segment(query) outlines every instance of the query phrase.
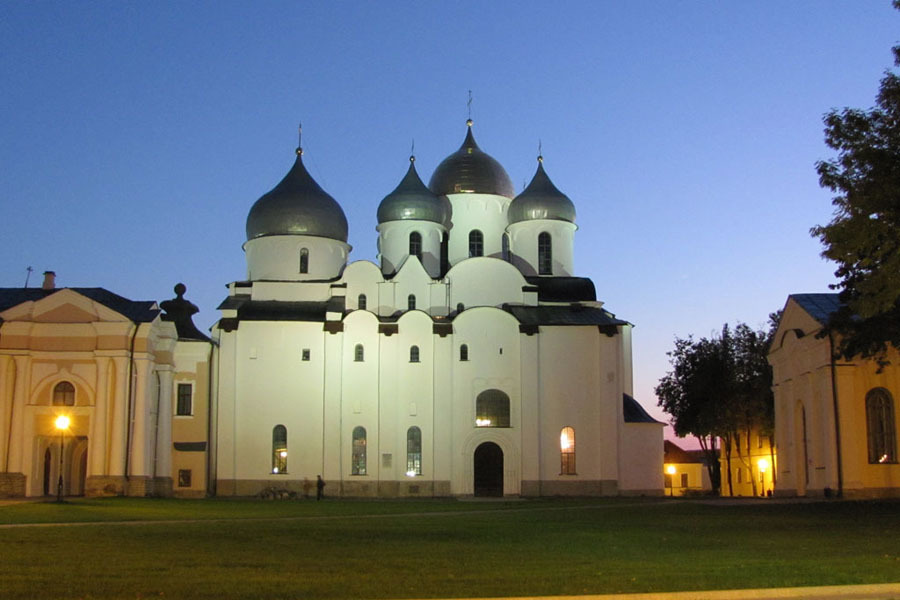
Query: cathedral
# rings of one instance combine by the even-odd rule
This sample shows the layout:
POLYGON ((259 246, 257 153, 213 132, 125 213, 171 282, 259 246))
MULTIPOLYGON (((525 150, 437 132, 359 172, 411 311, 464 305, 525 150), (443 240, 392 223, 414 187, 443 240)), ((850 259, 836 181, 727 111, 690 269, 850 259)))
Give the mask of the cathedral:
POLYGON ((320 475, 327 496, 357 497, 662 495, 663 425, 650 417, 632 396, 631 324, 604 308, 590 279, 575 276, 573 244, 577 228, 575 204, 550 180, 540 157, 532 180, 518 196, 503 166, 478 147, 469 121, 462 146, 440 163, 425 185, 411 156, 407 172, 377 206, 378 262, 349 262, 348 224, 341 206, 308 174, 300 147, 287 175, 250 207, 246 222, 246 277, 232 283, 208 338, 191 324, 194 308, 179 285, 173 301, 135 303, 98 288, 2 289, 0 297, 0 494, 36 496, 53 492, 57 477, 67 493, 249 496, 268 493, 309 494, 320 475), (60 433, 51 426, 56 414, 72 413, 72 429, 60 433))

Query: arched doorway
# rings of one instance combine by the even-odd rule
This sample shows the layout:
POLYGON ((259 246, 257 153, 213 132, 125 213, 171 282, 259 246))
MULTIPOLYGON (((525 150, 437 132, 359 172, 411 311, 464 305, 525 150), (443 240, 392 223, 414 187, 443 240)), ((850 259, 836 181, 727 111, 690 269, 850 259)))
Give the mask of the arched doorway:
POLYGON ((477 447, 474 453, 474 496, 486 496, 503 497, 503 452, 497 444, 492 442, 484 442, 477 447))

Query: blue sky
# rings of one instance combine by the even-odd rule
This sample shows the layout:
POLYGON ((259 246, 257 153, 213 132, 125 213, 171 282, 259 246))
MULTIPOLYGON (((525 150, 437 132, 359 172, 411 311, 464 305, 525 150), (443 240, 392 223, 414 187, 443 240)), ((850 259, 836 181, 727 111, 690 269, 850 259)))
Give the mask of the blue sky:
POLYGON ((56 270, 60 286, 101 286, 133 299, 166 299, 180 280, 201 310, 197 325, 211 326, 228 282, 245 278, 243 244, 246 214, 255 200, 274 186, 292 165, 297 123, 303 121, 305 163, 316 180, 343 206, 350 225, 351 260, 375 260, 376 205, 404 176, 412 139, 422 179, 463 141, 469 89, 478 144, 506 167, 518 192, 534 173, 539 140, 549 175, 577 208, 576 272, 594 279, 599 297, 613 313, 634 323, 635 393, 658 416, 652 389, 666 370, 674 336, 706 335, 737 319, 761 327, 790 293, 827 291, 834 268, 819 257, 820 247, 807 230, 831 218, 830 195, 819 187, 813 163, 831 155, 823 142, 822 115, 832 107, 870 107, 900 32, 900 14, 885 1, 859 1, 661 2, 262 2, 258 3, 10 2, 0 3, 0 287, 22 286, 28 265, 36 269, 30 284, 40 285, 40 271, 56 270))

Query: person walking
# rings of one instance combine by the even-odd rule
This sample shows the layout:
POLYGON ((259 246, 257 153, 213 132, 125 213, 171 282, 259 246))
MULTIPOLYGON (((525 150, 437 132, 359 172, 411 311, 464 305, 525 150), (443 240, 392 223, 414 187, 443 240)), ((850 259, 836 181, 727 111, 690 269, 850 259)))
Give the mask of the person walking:
POLYGON ((316 490, 317 488, 317 497, 316 495, 317 502, 323 498, 324 492, 325 483, 321 476, 322 475, 317 475, 316 490))

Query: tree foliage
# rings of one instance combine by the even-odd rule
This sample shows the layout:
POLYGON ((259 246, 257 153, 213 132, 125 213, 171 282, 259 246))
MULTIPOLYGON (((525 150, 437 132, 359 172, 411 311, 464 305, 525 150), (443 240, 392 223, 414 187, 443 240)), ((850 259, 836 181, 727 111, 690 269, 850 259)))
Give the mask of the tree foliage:
MULTIPOLYGON (((816 163, 821 186, 834 192, 833 203, 835 209, 832 219, 827 225, 813 227, 810 232, 824 244, 823 256, 837 263, 835 274, 839 281, 832 289, 838 289, 843 306, 832 318, 827 330, 839 333, 839 353, 848 358, 859 355, 866 357, 883 355, 889 343, 900 348, 900 77, 888 70, 880 84, 876 107, 866 110, 846 108, 829 112, 824 119, 826 144, 837 152, 837 158, 816 163)), ((895 66, 900 66, 900 45, 893 48, 895 66)), ((895 0, 894 7, 900 9, 900 0, 895 0)))

